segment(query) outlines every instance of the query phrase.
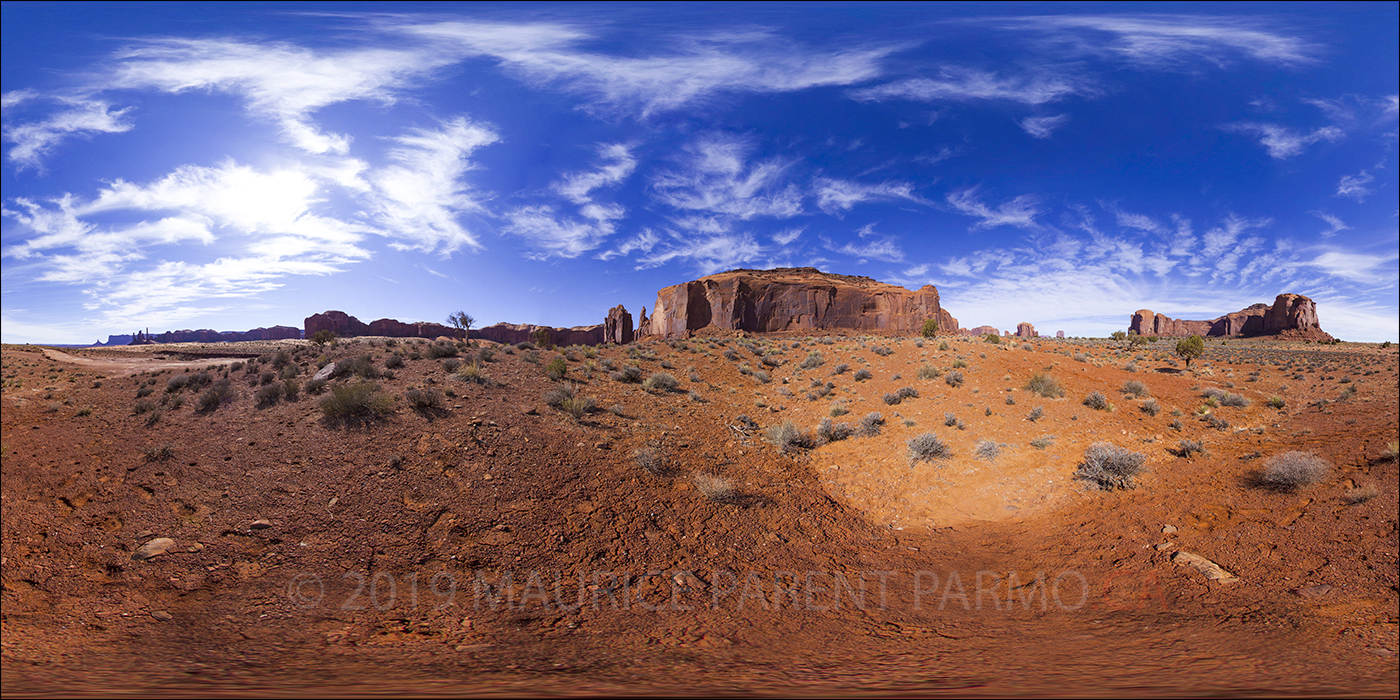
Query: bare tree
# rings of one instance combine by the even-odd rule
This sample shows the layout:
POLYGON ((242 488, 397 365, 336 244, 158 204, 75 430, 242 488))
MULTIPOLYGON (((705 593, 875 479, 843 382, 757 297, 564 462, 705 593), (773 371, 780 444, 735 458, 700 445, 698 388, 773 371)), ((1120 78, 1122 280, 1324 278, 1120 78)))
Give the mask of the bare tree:
POLYGON ((475 321, 475 319, 464 311, 459 311, 449 314, 447 321, 450 325, 463 331, 465 336, 469 338, 470 334, 470 330, 475 321))

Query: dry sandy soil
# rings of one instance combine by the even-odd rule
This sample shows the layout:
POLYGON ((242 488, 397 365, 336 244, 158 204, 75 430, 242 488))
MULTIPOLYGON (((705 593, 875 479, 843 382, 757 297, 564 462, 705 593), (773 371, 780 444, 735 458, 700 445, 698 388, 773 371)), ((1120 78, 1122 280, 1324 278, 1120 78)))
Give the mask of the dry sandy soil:
POLYGON ((572 416, 545 368, 560 352, 492 346, 481 384, 448 371, 483 349, 451 346, 461 357, 437 359, 429 342, 357 339, 321 349, 301 342, 48 351, 19 345, 3 347, 3 690, 6 695, 181 693, 497 694, 1198 695, 1368 695, 1397 693, 1397 349, 1215 340, 1188 369, 1161 342, 1140 347, 1040 339, 1027 344, 854 337, 696 338, 569 353, 565 381, 597 406, 572 416), (367 355, 386 402, 380 417, 346 423, 329 418, 322 402, 362 379, 338 377, 314 394, 305 386, 320 364, 367 355), (1146 466, 1132 489, 1104 491, 1074 476, 1088 446, 1103 441, 1143 454, 1146 466), (1288 492, 1260 487, 1257 478, 1270 458, 1293 449, 1315 453, 1332 465, 1326 479, 1288 492), (812 439, 823 418, 854 426, 873 410, 885 418, 880 433, 782 449, 766 433, 788 420, 812 439), (671 392, 609 377, 629 364, 679 380, 671 392), (913 462, 907 441, 930 431, 949 448, 944 458, 913 462), (229 380, 229 400, 203 399, 213 385, 179 388, 188 373, 229 380), (1049 373, 1065 391, 1058 399, 1027 390, 1034 374, 1049 373), (1210 559, 1232 576, 1213 581, 1178 552, 1210 559), (257 401, 286 377, 299 388, 294 400, 257 401), (1246 398, 1248 406, 1207 405, 1210 387, 1246 398), (1084 405, 1091 392, 1103 393, 1113 410, 1084 405), (906 386, 918 394, 890 405, 884 397, 906 386), (1145 395, 1125 394, 1125 382, 1141 382, 1145 395), (141 558, 160 537, 164 552, 141 558))

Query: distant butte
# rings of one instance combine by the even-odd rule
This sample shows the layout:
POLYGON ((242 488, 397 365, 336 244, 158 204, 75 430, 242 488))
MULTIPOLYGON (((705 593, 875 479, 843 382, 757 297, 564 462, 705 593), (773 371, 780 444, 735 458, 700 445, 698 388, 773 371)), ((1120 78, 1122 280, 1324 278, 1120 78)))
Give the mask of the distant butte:
POLYGON ((1303 295, 1284 293, 1277 296, 1273 305, 1258 303, 1239 311, 1206 321, 1173 319, 1146 309, 1138 310, 1131 316, 1129 331, 1146 336, 1182 337, 1196 335, 1207 337, 1261 337, 1268 336, 1284 339, 1331 341, 1333 337, 1321 330, 1314 301, 1303 295))
POLYGON ((938 319, 940 333, 951 334, 957 331, 957 320, 941 308, 938 290, 930 284, 914 291, 866 277, 835 274, 808 267, 764 270, 736 269, 661 289, 649 319, 644 314, 637 335, 670 338, 686 337, 704 331, 740 331, 761 333, 791 331, 845 330, 919 333, 926 319, 938 319))

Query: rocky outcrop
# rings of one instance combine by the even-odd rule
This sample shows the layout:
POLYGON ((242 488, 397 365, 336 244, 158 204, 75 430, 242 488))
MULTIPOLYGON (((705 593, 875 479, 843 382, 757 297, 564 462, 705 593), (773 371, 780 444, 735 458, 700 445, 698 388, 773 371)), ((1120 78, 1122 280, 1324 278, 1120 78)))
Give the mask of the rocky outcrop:
POLYGON ((651 324, 644 306, 641 309, 635 337, 638 341, 647 336, 651 335, 651 324))
POLYGON ((298 339, 302 336, 300 329, 292 327, 279 325, 268 328, 258 328, 252 329, 244 333, 244 340, 269 340, 298 339))
POLYGON ((1130 318, 1129 331, 1146 336, 1184 337, 1194 335, 1206 337, 1248 337, 1271 336, 1288 339, 1332 340, 1331 336, 1320 329, 1314 302, 1306 296, 1287 293, 1277 296, 1273 305, 1258 303, 1241 310, 1207 321, 1174 319, 1145 309, 1136 311, 1130 318))
POLYGON ((625 344, 633 342, 634 338, 633 320, 631 315, 622 304, 610 309, 604 322, 604 328, 603 343, 625 344))
POLYGON ((983 325, 970 329, 968 335, 976 336, 989 335, 1000 336, 1002 332, 992 326, 983 325))
POLYGON ((927 318, 957 323, 942 313, 937 289, 929 284, 916 291, 864 277, 825 273, 813 268, 784 268, 769 270, 732 270, 659 290, 651 317, 644 325, 647 334, 667 338, 688 337, 699 330, 759 332, 842 330, 907 333, 918 333, 927 318))
POLYGON ((388 337, 436 338, 440 337, 463 338, 468 334, 464 330, 436 323, 424 322, 405 323, 392 319, 379 319, 370 323, 368 335, 388 337))
POLYGON ((305 335, 308 339, 318 332, 325 330, 332 332, 338 337, 351 337, 367 335, 369 331, 369 326, 342 311, 330 310, 323 313, 318 313, 306 318, 304 322, 305 335))
POLYGON ((1065 338, 1065 332, 1062 330, 1060 330, 1056 332, 1056 337, 1061 339, 1065 338))
POLYGON ((1017 324, 1017 329, 1015 335, 1022 338, 1029 338, 1038 337, 1038 333, 1034 329, 1033 324, 1026 322, 1022 322, 1017 324))
POLYGON ((500 323, 472 331, 472 338, 480 338, 506 344, 514 344, 527 341, 534 342, 536 333, 541 329, 549 331, 551 342, 557 346, 580 345, 598 345, 604 342, 604 324, 566 328, 547 327, 530 324, 515 324, 500 323))

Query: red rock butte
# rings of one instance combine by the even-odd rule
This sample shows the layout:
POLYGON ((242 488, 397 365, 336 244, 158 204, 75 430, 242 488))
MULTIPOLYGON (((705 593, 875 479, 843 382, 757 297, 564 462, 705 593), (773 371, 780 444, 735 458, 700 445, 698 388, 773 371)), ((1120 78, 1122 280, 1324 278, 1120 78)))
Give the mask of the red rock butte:
POLYGON ((876 332, 919 333, 927 319, 937 319, 940 333, 957 333, 957 320, 941 308, 938 290, 930 284, 914 291, 866 277, 826 273, 813 268, 780 268, 768 270, 736 269, 661 289, 649 319, 643 311, 637 335, 670 338, 687 337, 703 329, 764 333, 790 331, 846 330, 876 332))
POLYGON ((1239 311, 1205 321, 1176 319, 1144 309, 1136 311, 1130 319, 1129 331, 1146 336, 1184 337, 1194 335, 1206 337, 1248 337, 1271 336, 1283 339, 1330 341, 1333 337, 1321 330, 1314 301, 1303 295, 1285 293, 1277 296, 1273 305, 1258 303, 1239 311))

